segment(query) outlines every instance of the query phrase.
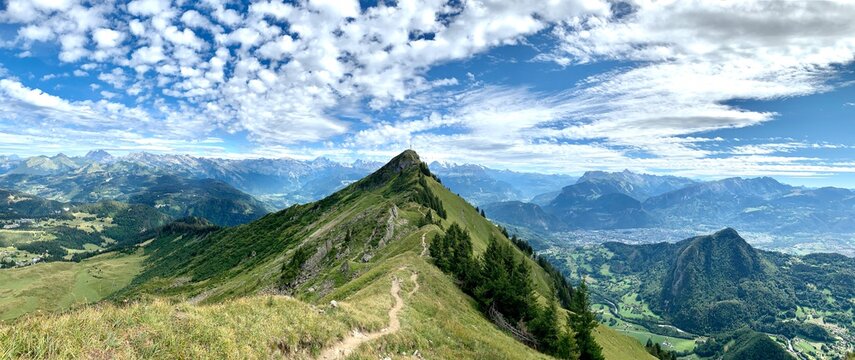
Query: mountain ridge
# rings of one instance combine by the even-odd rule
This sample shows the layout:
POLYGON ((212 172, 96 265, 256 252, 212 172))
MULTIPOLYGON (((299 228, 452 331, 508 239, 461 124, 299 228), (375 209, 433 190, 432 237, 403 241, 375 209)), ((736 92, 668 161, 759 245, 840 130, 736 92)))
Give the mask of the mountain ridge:
MULTIPOLYGON (((454 282, 431 263, 426 243, 447 232, 454 224, 470 235, 474 255, 483 254, 492 242, 503 243, 516 260, 531 268, 529 279, 539 301, 550 302, 550 285, 554 280, 534 260, 519 249, 470 205, 441 185, 414 153, 404 153, 381 169, 318 202, 294 206, 265 216, 251 223, 229 228, 213 228, 204 222, 189 219, 141 236, 145 245, 131 250, 147 259, 142 272, 123 290, 113 295, 114 301, 132 300, 137 313, 149 311, 146 299, 165 297, 189 306, 214 306, 225 312, 235 311, 233 305, 248 299, 268 298, 269 306, 282 306, 282 299, 288 299, 335 316, 325 320, 344 329, 349 326, 367 334, 374 334, 395 321, 390 310, 399 307, 400 329, 392 336, 380 336, 373 341, 378 345, 357 347, 352 354, 361 358, 416 351, 428 358, 477 357, 521 359, 549 358, 514 340, 490 322, 454 282), (397 293, 402 299, 390 302, 390 284, 392 298, 397 293)), ((315 354, 351 337, 345 331, 337 330, 315 343, 306 344, 282 339, 283 346, 268 343, 267 330, 259 330, 264 346, 251 348, 252 354, 270 349, 287 354, 315 354)), ((605 328, 599 328, 594 335, 608 344, 604 351, 607 355, 624 354, 621 358, 649 358, 640 345, 605 328)), ((168 354, 190 356, 195 346, 168 349, 168 354)), ((0 328, 0 343, 10 331, 33 331, 26 327, 0 328)), ((121 309, 107 308, 102 316, 125 317, 121 309)), ((194 322, 200 311, 192 307, 180 312, 194 315, 186 321, 194 322)), ((122 320, 125 327, 145 320, 122 320)), ((297 326, 295 334, 313 330, 297 326)), ((214 344, 215 353, 228 350, 214 344)))

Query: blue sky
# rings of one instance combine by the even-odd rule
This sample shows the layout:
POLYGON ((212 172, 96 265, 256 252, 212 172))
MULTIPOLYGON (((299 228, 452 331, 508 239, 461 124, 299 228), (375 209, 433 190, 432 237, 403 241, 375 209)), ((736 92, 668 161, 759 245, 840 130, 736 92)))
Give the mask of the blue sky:
POLYGON ((344 1, 267 1, 259 2, 140 0, 126 2, 62 0, 8 0, 0 15, 0 153, 24 156, 63 152, 74 156, 99 147, 118 154, 140 151, 229 158, 276 157, 384 160, 411 145, 429 160, 475 163, 514 170, 578 174, 587 170, 630 170, 713 179, 732 176, 773 176, 794 184, 855 187, 855 21, 855 6, 850 2, 752 2, 634 1, 618 3, 595 0, 549 1, 401 1, 379 4, 344 1))

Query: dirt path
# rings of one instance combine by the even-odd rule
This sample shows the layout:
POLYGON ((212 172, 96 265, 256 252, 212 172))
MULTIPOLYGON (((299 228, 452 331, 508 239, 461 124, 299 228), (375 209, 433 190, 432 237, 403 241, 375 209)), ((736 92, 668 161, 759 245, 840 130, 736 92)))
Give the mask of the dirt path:
POLYGON ((418 277, 418 273, 413 272, 410 278, 410 282, 411 280, 414 284, 414 288, 410 291, 408 292, 408 296, 411 296, 416 293, 419 289, 418 277))
POLYGON ((426 237, 426 233, 424 233, 423 235, 422 233, 421 242, 422 250, 420 254, 420 257, 425 257, 427 253, 428 249, 425 239, 426 237))
MULTIPOLYGON (((352 353, 362 344, 379 338, 385 335, 396 332, 400 329, 400 323, 399 314, 403 307, 403 301, 399 294, 400 290, 400 281, 397 277, 393 279, 390 292, 395 300, 395 303, 388 313, 390 320, 389 326, 379 331, 365 334, 355 329, 352 334, 332 347, 324 351, 317 359, 327 360, 338 359, 344 359, 352 353)), ((417 276, 415 273, 410 277, 413 281, 417 280, 417 276)), ((411 296, 418 288, 418 283, 416 282, 415 290, 409 293, 411 296)))

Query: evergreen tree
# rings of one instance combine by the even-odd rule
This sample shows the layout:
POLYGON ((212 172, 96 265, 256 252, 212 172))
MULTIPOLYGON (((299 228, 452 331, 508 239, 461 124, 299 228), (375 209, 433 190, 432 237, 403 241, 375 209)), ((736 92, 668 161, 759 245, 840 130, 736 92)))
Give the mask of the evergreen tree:
POLYGON ((548 305, 539 312, 538 316, 531 322, 530 327, 532 334, 539 339, 541 346, 545 352, 561 359, 577 359, 578 355, 575 340, 571 334, 560 325, 558 316, 559 310, 555 293, 553 292, 548 305))
POLYGON ((429 247, 429 251, 434 260, 437 267, 444 272, 449 272, 449 259, 448 254, 447 247, 445 243, 445 237, 442 237, 438 234, 434 236, 434 237, 429 247))
POLYGON ((475 295, 487 310, 491 306, 495 306, 497 310, 512 321, 526 320, 533 314, 532 307, 536 302, 533 296, 533 291, 530 283, 529 270, 524 262, 517 262, 512 249, 493 238, 483 256, 481 268, 482 283, 475 290, 475 295))
POLYGON ((592 332, 598 325, 595 316, 590 310, 590 304, 587 292, 587 286, 584 279, 574 293, 570 310, 569 321, 575 333, 575 337, 580 351, 580 360, 603 360, 602 350, 601 346, 596 343, 592 332))

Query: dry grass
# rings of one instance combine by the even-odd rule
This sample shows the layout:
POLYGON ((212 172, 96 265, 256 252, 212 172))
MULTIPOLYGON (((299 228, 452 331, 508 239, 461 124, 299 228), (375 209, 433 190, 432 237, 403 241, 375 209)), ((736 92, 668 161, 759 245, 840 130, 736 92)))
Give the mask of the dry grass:
POLYGON ((173 303, 160 299, 120 306, 102 304, 62 314, 31 316, 0 328, 0 358, 10 359, 83 358, 115 358, 128 359, 151 358, 190 359, 257 359, 281 356, 292 358, 307 358, 345 335, 351 328, 359 326, 346 308, 332 309, 321 309, 287 297, 266 295, 239 299, 215 305, 197 306, 184 303, 173 303))

